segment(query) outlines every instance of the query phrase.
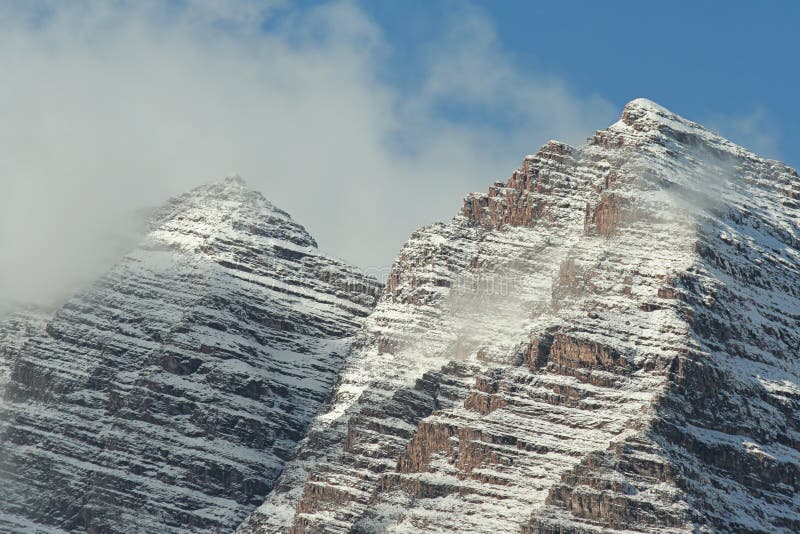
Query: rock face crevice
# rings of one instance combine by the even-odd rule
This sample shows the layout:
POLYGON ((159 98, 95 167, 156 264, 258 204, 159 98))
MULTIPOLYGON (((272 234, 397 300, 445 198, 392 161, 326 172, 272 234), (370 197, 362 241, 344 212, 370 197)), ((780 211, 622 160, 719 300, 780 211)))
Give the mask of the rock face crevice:
POLYGON ((417 231, 400 253, 384 295, 360 333, 361 345, 349 360, 333 396, 265 503, 240 528, 240 532, 598 532, 613 529, 641 532, 794 532, 800 515, 797 496, 800 315, 797 193, 800 183, 793 169, 757 156, 651 102, 637 99, 626 106, 619 122, 595 134, 580 148, 552 141, 522 163, 507 181, 494 183, 485 194, 470 194, 454 220, 417 231), (419 385, 434 377, 448 388, 419 401, 419 385))

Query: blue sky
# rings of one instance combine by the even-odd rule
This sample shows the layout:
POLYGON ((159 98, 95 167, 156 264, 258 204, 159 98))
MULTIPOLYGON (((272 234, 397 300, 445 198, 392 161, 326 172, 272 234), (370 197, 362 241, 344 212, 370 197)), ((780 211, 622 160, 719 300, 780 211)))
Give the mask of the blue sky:
MULTIPOLYGON (((800 44, 797 37, 797 23, 800 19, 800 3, 791 1, 741 2, 686 1, 666 2, 617 1, 605 2, 575 1, 547 2, 473 0, 472 5, 483 11, 494 26, 503 51, 521 71, 528 69, 560 77, 579 93, 598 94, 619 108, 635 97, 647 97, 680 114, 723 131, 727 136, 746 144, 797 167, 800 162, 800 107, 797 96, 800 83, 800 44)), ((416 57, 448 21, 448 14, 462 3, 413 0, 401 2, 363 2, 364 9, 381 25, 393 46, 392 65, 400 84, 405 76, 414 76, 416 57)))
POLYGON ((305 226, 325 250, 382 278, 412 230, 456 215, 466 194, 507 178, 523 158, 551 138, 575 144, 617 120, 626 101, 644 96, 717 131, 762 155, 800 166, 796 22, 800 20, 798 2, 763 2, 755 8, 740 2, 563 2, 463 1, 157 0, 0 0, 0 175, 4 188, 0 203, 0 294, 27 298, 37 291, 45 298, 84 285, 106 269, 116 256, 131 213, 234 172, 305 226))

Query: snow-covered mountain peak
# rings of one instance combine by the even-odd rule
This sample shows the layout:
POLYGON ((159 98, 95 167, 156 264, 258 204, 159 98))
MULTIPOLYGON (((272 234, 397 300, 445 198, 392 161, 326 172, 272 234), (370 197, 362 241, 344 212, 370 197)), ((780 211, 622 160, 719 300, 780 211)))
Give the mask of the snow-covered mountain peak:
POLYGON ((395 262, 382 300, 365 324, 359 348, 343 370, 328 412, 320 415, 266 503, 242 525, 241 532, 401 532, 542 533, 575 532, 797 532, 800 528, 800 421, 800 201, 800 180, 789 166, 760 157, 651 101, 637 98, 624 108, 621 119, 576 148, 552 140, 524 160, 505 182, 494 182, 485 193, 470 194, 453 221, 415 231, 395 262))
POLYGON ((663 106, 649 99, 640 97, 641 98, 636 98, 627 103, 623 108, 623 114, 627 111, 636 109, 651 113, 665 117, 674 116, 675 114, 663 106))
POLYGON ((48 320, 0 321, 0 389, 4 389, 0 412, 0 531, 34 531, 173 532, 183 529, 216 532, 231 531, 267 494, 314 414, 328 397, 353 337, 377 300, 381 285, 356 269, 320 252, 305 228, 239 180, 227 178, 172 199, 152 216, 150 233, 99 281, 75 296, 48 320))
POLYGON ((211 250, 214 245, 220 245, 249 236, 253 239, 281 240, 295 247, 317 249, 317 243, 304 227, 293 220, 290 215, 270 202, 259 192, 249 189, 244 181, 237 177, 227 177, 220 181, 200 186, 170 201, 155 213, 151 220, 152 231, 146 239, 162 245, 182 248, 211 250))
POLYGON ((650 145, 650 152, 657 151, 659 146, 667 151, 657 155, 659 158, 685 154, 690 154, 700 159, 714 158, 719 160, 728 159, 746 159, 759 158, 755 154, 697 123, 679 115, 652 101, 640 98, 629 102, 623 110, 620 120, 605 131, 611 134, 618 134, 629 138, 628 143, 632 142, 638 146, 650 145))

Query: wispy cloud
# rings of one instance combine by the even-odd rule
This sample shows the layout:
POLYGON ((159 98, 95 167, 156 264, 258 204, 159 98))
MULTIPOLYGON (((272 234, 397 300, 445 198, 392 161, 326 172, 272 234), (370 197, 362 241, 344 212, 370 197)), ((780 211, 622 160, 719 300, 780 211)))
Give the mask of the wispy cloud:
POLYGON ((302 9, 280 2, 207 2, 11 2, 0 6, 0 174, 3 186, 0 203, 0 297, 45 300, 91 281, 112 262, 122 224, 130 212, 234 171, 309 228, 325 250, 364 267, 387 266, 413 228, 454 215, 465 192, 484 188, 491 180, 505 177, 522 156, 552 137, 576 142, 613 119, 617 112, 600 97, 575 94, 565 81, 518 68, 499 46, 489 18, 468 6, 452 12, 440 39, 426 47, 423 79, 409 87, 396 87, 378 77, 379 67, 390 55, 392 44, 356 4, 343 2, 302 9))
POLYGON ((764 107, 757 107, 748 113, 737 115, 713 115, 707 118, 705 122, 709 127, 742 146, 762 156, 778 159, 781 157, 779 148, 781 139, 780 129, 764 107))
POLYGON ((431 48, 427 59, 429 66, 428 77, 420 96, 433 115, 444 106, 454 107, 468 120, 474 117, 469 123, 473 128, 481 125, 487 118, 508 137, 520 139, 517 143, 527 143, 537 127, 550 130, 542 133, 576 145, 585 141, 588 129, 604 127, 619 111, 598 95, 579 96, 570 90, 565 80, 538 72, 524 69, 514 63, 512 57, 503 50, 491 22, 482 11, 467 4, 458 4, 458 10, 450 12, 449 25, 442 31, 442 39, 431 48))

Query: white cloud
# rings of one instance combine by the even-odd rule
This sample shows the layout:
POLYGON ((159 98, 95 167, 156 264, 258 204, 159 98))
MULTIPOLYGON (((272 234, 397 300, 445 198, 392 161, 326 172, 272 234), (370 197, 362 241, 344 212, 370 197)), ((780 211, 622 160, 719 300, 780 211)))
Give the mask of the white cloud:
POLYGON ((308 228, 325 250, 364 267, 387 267, 412 229, 456 214, 462 195, 508 175, 521 157, 551 137, 575 141, 612 121, 617 113, 603 99, 572 95, 562 81, 517 69, 500 49, 489 21, 480 12, 468 8, 453 14, 443 38, 429 47, 426 76, 414 90, 401 90, 377 79, 378 65, 389 57, 392 48, 379 27, 352 3, 333 3, 300 12, 280 2, 204 2, 52 2, 4 4, 0 11, 0 238, 0 297, 42 301, 88 282, 104 270, 115 255, 105 236, 125 230, 119 223, 132 211, 235 171, 308 228), (441 111, 453 103, 493 119, 462 120, 441 111), (394 146, 397 138, 413 146, 411 151, 394 146))
POLYGON ((507 137, 517 144, 530 142, 531 135, 552 136, 573 144, 581 144, 590 130, 603 128, 620 112, 597 95, 581 98, 570 91, 562 79, 520 69, 502 50, 490 20, 480 11, 467 4, 459 4, 459 11, 453 14, 451 23, 443 33, 443 42, 432 50, 429 59, 431 68, 422 96, 429 106, 457 103, 481 116, 489 116, 504 124, 507 137), (538 128, 548 130, 541 132, 531 131, 538 128))
POLYGON ((776 159, 780 158, 779 148, 781 135, 778 126, 774 124, 765 108, 757 107, 748 113, 737 115, 712 115, 705 122, 709 127, 729 139, 761 156, 776 159))

